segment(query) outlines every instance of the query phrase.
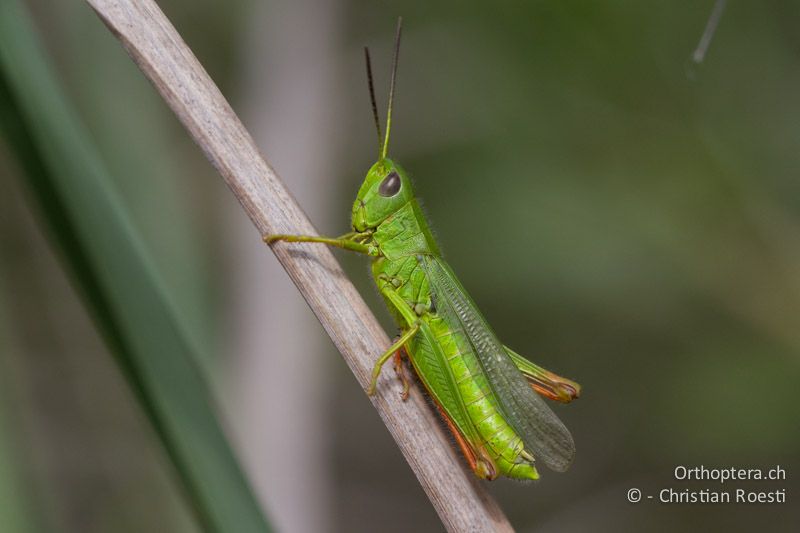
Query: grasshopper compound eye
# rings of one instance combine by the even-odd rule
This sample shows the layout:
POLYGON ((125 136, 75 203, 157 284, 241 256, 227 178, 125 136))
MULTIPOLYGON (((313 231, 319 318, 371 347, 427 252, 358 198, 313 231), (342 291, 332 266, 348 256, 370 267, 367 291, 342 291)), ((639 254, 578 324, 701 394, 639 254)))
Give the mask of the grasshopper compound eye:
POLYGON ((384 178, 379 187, 379 194, 384 197, 391 197, 396 195, 399 191, 401 187, 401 179, 397 172, 393 170, 384 178))

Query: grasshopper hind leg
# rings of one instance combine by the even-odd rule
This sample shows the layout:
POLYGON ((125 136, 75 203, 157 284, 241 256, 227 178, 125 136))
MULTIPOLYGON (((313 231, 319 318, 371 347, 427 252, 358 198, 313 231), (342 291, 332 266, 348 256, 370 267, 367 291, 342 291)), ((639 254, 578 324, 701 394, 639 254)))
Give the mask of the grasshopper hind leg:
POLYGON ((464 437, 439 403, 433 400, 438 409, 447 427, 450 431, 463 454, 469 466, 479 479, 493 480, 498 477, 498 469, 495 463, 483 450, 473 447, 464 437))

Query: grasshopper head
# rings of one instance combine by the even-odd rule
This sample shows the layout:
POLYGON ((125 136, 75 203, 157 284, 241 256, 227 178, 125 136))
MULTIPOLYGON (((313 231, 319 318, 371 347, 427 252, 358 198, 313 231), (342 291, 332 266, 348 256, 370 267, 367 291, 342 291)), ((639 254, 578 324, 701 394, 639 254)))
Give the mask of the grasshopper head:
POLYGON ((369 52, 367 48, 364 49, 369 91, 378 140, 379 154, 378 160, 369 170, 360 189, 352 210, 352 226, 355 231, 361 232, 375 228, 414 197, 410 181, 402 168, 387 157, 398 59, 402 23, 402 19, 398 17, 388 103, 385 138, 381 142, 381 131, 376 102, 369 52))
POLYGON ((360 189, 352 210, 352 226, 355 231, 361 232, 377 227, 391 215, 411 200, 414 196, 412 186, 404 170, 390 159, 384 157, 370 168, 360 189))

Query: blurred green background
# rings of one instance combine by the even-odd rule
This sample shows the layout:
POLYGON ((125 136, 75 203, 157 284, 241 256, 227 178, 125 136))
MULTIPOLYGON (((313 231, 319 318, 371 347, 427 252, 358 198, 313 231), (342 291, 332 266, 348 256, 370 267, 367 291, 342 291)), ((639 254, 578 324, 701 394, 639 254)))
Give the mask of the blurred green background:
MULTIPOLYGON (((384 108, 395 18, 403 14, 405 24, 390 153, 410 171, 447 258, 504 342, 541 364, 580 382, 585 391, 578 403, 556 408, 578 443, 577 461, 564 476, 547 471, 535 486, 499 480, 489 486, 519 531, 797 530, 800 460, 800 98, 800 3, 785 1, 729 2, 703 65, 689 63, 714 2, 404 2, 160 0, 161 6, 230 101, 322 234, 346 232, 351 201, 376 152, 361 47, 371 46, 380 108, 384 108), (784 505, 666 505, 626 502, 628 488, 720 488, 715 482, 689 483, 673 480, 674 466, 785 467, 788 480, 723 486, 789 490, 784 505)), ((285 531, 438 531, 441 525, 402 457, 347 368, 213 169, 120 46, 86 4, 35 0, 27 3, 69 98, 77 106, 144 241, 170 299, 199 353, 248 476, 277 529, 285 531)), ((0 148, 0 531, 197 531, 159 445, 40 230, 7 145, 0 148)), ((370 284, 363 258, 338 255, 390 334, 395 330, 370 284)))

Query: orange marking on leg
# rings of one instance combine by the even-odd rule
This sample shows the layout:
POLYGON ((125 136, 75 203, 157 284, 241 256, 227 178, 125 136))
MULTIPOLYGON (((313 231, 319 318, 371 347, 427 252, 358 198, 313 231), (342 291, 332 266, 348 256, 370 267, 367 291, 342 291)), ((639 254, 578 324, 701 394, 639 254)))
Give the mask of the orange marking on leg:
POLYGON ((405 350, 405 346, 394 353, 394 366, 396 373, 401 381, 403 386, 401 397, 402 401, 406 401, 409 397, 410 383, 405 373, 402 360, 403 353, 405 350))
POLYGON ((471 469, 478 477, 483 479, 492 480, 497 477, 497 470, 492 460, 481 450, 481 456, 479 459, 475 450, 466 440, 439 403, 434 401, 447 426, 453 435, 471 469))
POLYGON ((463 437, 460 432, 441 406, 436 402, 435 402, 438 409, 449 430, 450 430, 472 470, 475 471, 477 467, 477 459, 472 449, 463 437))
POLYGON ((559 382, 553 381, 547 382, 538 380, 526 375, 526 379, 533 390, 539 394, 552 400, 564 403, 568 403, 580 397, 580 386, 575 383, 563 378, 559 382))

